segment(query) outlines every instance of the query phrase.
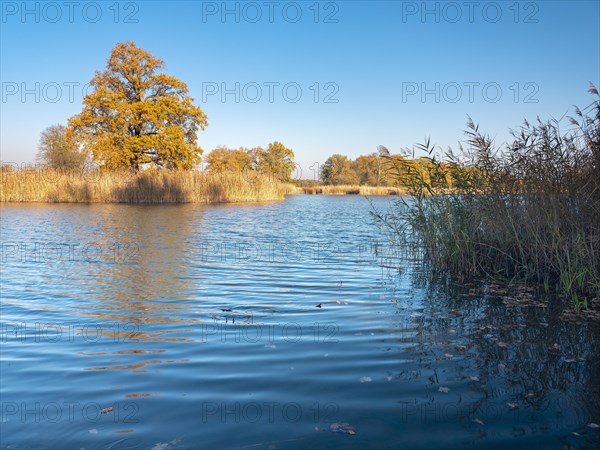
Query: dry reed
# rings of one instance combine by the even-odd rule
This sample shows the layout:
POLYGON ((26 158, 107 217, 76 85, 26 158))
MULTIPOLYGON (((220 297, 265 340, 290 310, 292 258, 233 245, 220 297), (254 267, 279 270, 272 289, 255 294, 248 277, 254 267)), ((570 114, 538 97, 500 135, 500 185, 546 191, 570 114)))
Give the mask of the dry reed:
POLYGON ((285 195, 296 190, 293 185, 279 183, 267 177, 257 174, 252 175, 231 173, 205 173, 197 171, 177 171, 155 170, 142 172, 120 171, 110 172, 45 169, 27 170, 13 170, 5 167, 1 174, 0 202, 71 202, 94 203, 178 203, 194 202, 201 203, 270 201, 283 199, 285 195))

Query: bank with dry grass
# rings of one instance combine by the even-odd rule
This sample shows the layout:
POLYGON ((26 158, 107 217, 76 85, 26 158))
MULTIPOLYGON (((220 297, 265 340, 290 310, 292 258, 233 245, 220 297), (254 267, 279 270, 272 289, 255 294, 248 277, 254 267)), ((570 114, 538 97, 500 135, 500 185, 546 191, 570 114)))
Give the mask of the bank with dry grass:
POLYGON ((324 185, 320 186, 301 187, 297 189, 302 193, 314 195, 322 194, 320 195, 358 195, 377 196, 398 195, 402 195, 406 193, 406 190, 401 188, 395 187, 371 186, 345 185, 324 185))
POLYGON ((285 195, 295 192, 295 185, 280 183, 273 179, 259 174, 214 173, 205 173, 197 171, 168 171, 164 170, 139 172, 123 171, 100 172, 96 171, 77 171, 46 169, 34 170, 2 170, 0 185, 0 202, 60 202, 83 203, 202 203, 255 202, 281 200, 285 195))

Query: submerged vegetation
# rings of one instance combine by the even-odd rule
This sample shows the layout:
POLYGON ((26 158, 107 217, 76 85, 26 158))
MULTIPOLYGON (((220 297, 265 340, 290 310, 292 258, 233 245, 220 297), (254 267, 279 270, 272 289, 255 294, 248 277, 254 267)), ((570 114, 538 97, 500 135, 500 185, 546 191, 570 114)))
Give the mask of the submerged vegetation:
POLYGON ((424 177, 420 171, 407 169, 406 176, 410 197, 399 200, 395 214, 377 217, 391 227, 396 238, 407 244, 424 248, 424 258, 434 271, 466 277, 480 277, 539 282, 547 291, 556 288, 573 300, 576 309, 599 306, 600 300, 600 103, 597 89, 591 85, 590 90, 596 100, 582 111, 577 109, 566 130, 561 129, 561 121, 553 120, 531 124, 526 122, 519 130, 512 132, 513 141, 504 148, 496 148, 491 138, 485 134, 469 119, 466 134, 466 145, 457 153, 450 151, 444 156, 444 165, 429 142, 418 146, 430 154, 432 163, 428 176, 424 177), (448 167, 453 189, 440 189, 433 181, 448 176, 448 167))

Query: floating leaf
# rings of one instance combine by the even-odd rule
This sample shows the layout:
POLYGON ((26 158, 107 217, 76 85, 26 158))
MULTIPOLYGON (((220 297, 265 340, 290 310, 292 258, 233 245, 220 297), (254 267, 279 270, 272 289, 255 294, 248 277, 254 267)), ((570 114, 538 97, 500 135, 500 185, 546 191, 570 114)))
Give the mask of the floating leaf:
POLYGON ((590 428, 596 429, 600 428, 600 425, 599 425, 595 423, 590 423, 586 426, 590 428))
POLYGON ((101 414, 105 414, 112 411, 113 409, 112 405, 111 407, 109 407, 101 409, 101 414))
POLYGON ((349 423, 343 422, 336 422, 332 424, 331 423, 330 428, 332 432, 341 432, 352 435, 355 435, 356 433, 353 427, 348 424, 349 423))
POLYGON ((472 420, 473 422, 483 426, 484 424, 484 422, 480 419, 476 418, 472 420))
POLYGON ((508 402, 507 404, 511 409, 515 409, 519 407, 519 404, 515 403, 508 402))

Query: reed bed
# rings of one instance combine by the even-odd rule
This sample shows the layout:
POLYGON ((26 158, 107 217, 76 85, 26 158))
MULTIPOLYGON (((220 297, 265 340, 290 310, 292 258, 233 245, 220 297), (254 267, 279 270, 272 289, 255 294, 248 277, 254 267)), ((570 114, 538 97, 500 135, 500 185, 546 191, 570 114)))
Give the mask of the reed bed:
POLYGON ((347 185, 324 185, 322 186, 300 187, 301 193, 308 194, 337 195, 360 195, 375 196, 398 195, 406 194, 407 190, 396 187, 369 186, 347 185))
POLYGON ((34 170, 2 170, 0 186, 0 202, 59 202, 104 203, 209 203, 271 201, 283 199, 285 195, 295 191, 295 186, 278 182, 268 177, 257 174, 252 175, 231 173, 205 173, 197 171, 181 171, 151 170, 142 172, 120 171, 109 172, 44 169, 34 170))
MULTIPOLYGON (((416 170, 408 175, 410 197, 401 199, 395 212, 387 216, 375 215, 380 220, 392 228, 394 237, 405 244, 424 249, 424 260, 436 272, 468 277, 477 277, 534 282, 548 291, 556 289, 572 300, 576 310, 600 307, 600 102, 597 90, 592 86, 590 91, 597 99, 583 111, 577 109, 566 130, 555 120, 525 125, 512 133, 513 141, 502 149, 495 148, 489 136, 482 133, 472 121, 467 124, 466 145, 457 153, 450 152, 445 155, 444 172, 450 166, 453 189, 440 192, 430 181, 436 178, 436 168, 442 167, 441 158, 432 157, 431 173, 426 178, 416 170)), ((434 154, 428 142, 420 148, 434 154)))

